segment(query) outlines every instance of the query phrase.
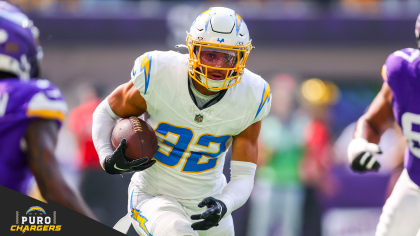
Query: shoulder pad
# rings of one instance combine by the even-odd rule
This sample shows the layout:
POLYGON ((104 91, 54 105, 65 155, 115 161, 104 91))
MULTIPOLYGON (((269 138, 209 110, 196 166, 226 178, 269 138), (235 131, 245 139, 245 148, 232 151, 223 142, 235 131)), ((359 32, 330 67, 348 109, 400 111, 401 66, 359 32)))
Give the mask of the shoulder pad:
POLYGON ((151 90, 153 90, 153 86, 156 82, 156 78, 157 79, 161 77, 157 75, 167 72, 170 67, 179 65, 179 60, 184 57, 182 54, 172 51, 154 51, 145 53, 136 59, 134 63, 134 66, 131 72, 131 78, 133 82, 136 87, 140 92, 143 97, 149 95, 151 90))

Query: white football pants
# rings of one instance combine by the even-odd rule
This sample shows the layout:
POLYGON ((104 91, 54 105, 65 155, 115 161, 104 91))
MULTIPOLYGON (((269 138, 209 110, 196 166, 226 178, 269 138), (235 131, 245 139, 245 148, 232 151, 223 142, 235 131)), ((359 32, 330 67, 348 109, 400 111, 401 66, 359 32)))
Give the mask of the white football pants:
POLYGON ((385 203, 376 231, 376 236, 420 236, 420 189, 410 178, 406 169, 404 169, 395 186, 390 196, 385 203))
POLYGON ((226 217, 219 222, 219 226, 211 228, 205 231, 195 231, 191 228, 191 224, 196 221, 191 220, 190 216, 194 214, 200 214, 204 212, 206 208, 200 208, 196 205, 202 200, 182 200, 163 195, 159 196, 153 196, 148 193, 144 192, 138 187, 131 183, 129 187, 128 210, 128 215, 119 221, 113 228, 121 232, 126 233, 130 225, 127 223, 129 218, 137 233, 142 236, 217 236, 234 236, 234 230, 232 216, 230 215, 226 217), (121 227, 122 224, 126 226, 121 227))

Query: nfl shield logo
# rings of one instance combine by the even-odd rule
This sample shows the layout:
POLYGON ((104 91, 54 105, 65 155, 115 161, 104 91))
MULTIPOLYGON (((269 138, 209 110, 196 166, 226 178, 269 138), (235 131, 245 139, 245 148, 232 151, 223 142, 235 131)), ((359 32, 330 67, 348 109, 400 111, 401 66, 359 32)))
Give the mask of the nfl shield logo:
POLYGON ((203 116, 201 114, 197 114, 195 117, 195 121, 198 122, 202 122, 203 120, 203 116))

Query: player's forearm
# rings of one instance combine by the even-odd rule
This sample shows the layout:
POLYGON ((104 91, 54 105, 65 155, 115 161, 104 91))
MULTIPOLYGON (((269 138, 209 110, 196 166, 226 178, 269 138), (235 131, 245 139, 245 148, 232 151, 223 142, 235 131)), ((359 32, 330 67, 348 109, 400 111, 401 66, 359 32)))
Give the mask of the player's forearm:
POLYGON ((257 165, 253 163, 249 162, 237 161, 231 161, 231 180, 222 192, 220 199, 226 205, 227 211, 225 217, 229 215, 233 211, 237 209, 243 205, 248 199, 252 191, 254 185, 254 181, 255 173, 257 165))
POLYGON ((394 121, 394 117, 392 109, 392 102, 393 96, 390 88, 387 83, 383 83, 381 90, 372 102, 367 112, 363 116, 359 118, 354 134, 354 138, 362 138, 366 140, 370 143, 378 144, 381 136, 385 131, 393 125, 394 121))
POLYGON ((366 140, 370 143, 373 143, 378 144, 380 140, 381 135, 385 132, 388 127, 389 129, 388 125, 383 127, 382 127, 371 120, 369 119, 364 115, 358 120, 354 134, 354 138, 362 138, 366 140))
POLYGON ((102 168, 106 156, 107 156, 113 153, 113 150, 111 142, 111 134, 116 122, 119 118, 111 109, 107 99, 105 99, 96 109, 93 114, 92 137, 94 145, 99 157, 102 168))

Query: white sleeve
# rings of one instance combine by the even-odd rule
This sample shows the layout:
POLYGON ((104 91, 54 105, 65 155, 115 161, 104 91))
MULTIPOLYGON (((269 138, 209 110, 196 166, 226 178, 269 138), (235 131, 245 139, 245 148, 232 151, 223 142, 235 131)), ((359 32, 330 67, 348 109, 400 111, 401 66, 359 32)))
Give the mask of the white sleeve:
POLYGON ((242 206, 248 199, 252 191, 254 185, 254 181, 255 173, 257 166, 256 164, 250 162, 238 161, 231 161, 231 179, 230 181, 223 190, 220 199, 227 207, 227 211, 224 217, 228 216, 230 214, 235 210, 242 206))
POLYGON ((111 137, 112 131, 116 123, 119 118, 112 110, 108 102, 107 98, 102 101, 96 109, 93 114, 92 137, 94 145, 99 157, 100 163, 102 167, 106 156, 107 156, 113 153, 113 150, 111 142, 111 137))

